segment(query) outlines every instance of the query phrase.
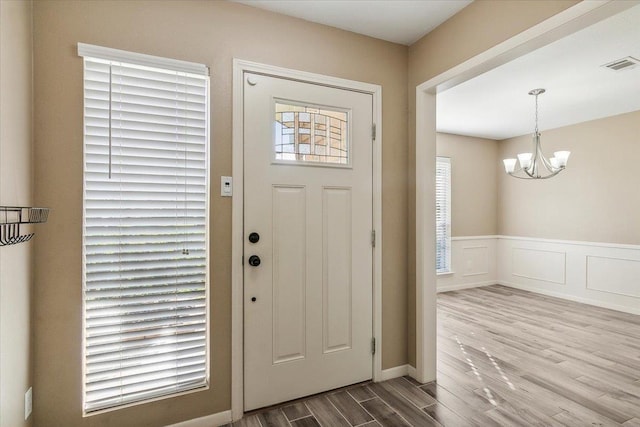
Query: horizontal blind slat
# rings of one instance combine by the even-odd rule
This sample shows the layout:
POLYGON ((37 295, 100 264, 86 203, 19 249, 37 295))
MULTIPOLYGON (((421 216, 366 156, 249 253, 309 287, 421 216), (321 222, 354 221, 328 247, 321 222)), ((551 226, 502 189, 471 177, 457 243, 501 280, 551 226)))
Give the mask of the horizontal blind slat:
POLYGON ((138 360, 143 360, 147 358, 160 357, 171 357, 175 353, 180 354, 184 352, 201 349, 206 347, 206 342, 202 340, 191 340, 179 343, 173 343, 162 345, 157 345, 152 347, 136 348, 123 350, 115 354, 113 353, 92 354, 87 356, 91 369, 102 369, 102 367, 112 365, 116 363, 123 363, 127 364, 134 363, 138 360))
POLYGON ((205 343, 206 340, 199 331, 192 334, 183 334, 179 336, 166 336, 149 338, 146 342, 134 341, 124 341, 121 343, 104 343, 99 345, 95 344, 86 349, 88 361, 91 357, 106 356, 112 357, 130 351, 138 351, 140 355, 145 352, 149 353, 157 348, 170 346, 189 345, 196 343, 205 343))
POLYGON ((202 386, 206 384, 204 369, 195 371, 191 370, 179 375, 178 374, 166 377, 151 378, 150 380, 129 385, 123 385, 119 387, 120 395, 114 396, 113 391, 110 389, 99 391, 87 392, 86 406, 87 410, 93 410, 109 408, 122 404, 146 400, 165 395, 188 390, 202 386))

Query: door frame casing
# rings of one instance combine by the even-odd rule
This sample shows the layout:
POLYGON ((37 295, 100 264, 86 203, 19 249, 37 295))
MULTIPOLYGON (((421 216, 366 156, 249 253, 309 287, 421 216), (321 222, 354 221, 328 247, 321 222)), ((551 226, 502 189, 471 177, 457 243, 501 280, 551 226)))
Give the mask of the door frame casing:
POLYGON ((232 145, 232 176, 234 184, 232 200, 232 341, 231 411, 233 421, 243 418, 244 410, 244 283, 242 259, 243 255, 244 197, 244 73, 249 72, 279 78, 359 92, 373 95, 373 123, 376 127, 376 136, 372 146, 373 170, 372 185, 373 207, 373 228, 376 234, 376 243, 373 249, 373 304, 372 311, 373 317, 372 334, 376 341, 376 351, 373 356, 372 376, 374 381, 381 380, 382 368, 382 199, 382 87, 378 85, 274 66, 233 58, 233 76, 232 145))
POLYGON ((611 0, 594 0, 580 2, 536 25, 443 72, 416 86, 415 92, 416 102, 415 114, 416 118, 415 154, 416 186, 415 198, 416 202, 416 302, 415 330, 416 348, 416 362, 415 371, 410 371, 410 375, 423 384, 436 380, 436 366, 437 360, 436 337, 437 308, 436 302, 435 241, 435 227, 428 224, 435 224, 435 182, 436 132, 436 98, 438 93, 460 84, 488 71, 618 13, 639 4, 640 0, 631 0, 626 2, 611 0))

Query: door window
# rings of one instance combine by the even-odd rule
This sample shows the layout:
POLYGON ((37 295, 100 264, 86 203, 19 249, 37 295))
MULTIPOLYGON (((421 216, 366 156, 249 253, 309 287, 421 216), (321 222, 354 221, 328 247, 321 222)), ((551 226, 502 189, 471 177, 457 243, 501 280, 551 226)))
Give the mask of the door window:
POLYGON ((350 165, 349 123, 349 112, 340 110, 299 104, 288 101, 275 100, 274 142, 275 160, 288 162, 317 163, 332 165, 350 165))

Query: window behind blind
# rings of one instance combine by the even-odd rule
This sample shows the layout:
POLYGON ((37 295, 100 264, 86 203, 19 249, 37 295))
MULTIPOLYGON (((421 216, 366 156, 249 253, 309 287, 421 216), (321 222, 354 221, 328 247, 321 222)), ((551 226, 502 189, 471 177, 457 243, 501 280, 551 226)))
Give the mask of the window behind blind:
POLYGON ((451 168, 450 159, 445 157, 437 157, 436 160, 436 273, 445 273, 451 271, 451 168))
POLYGON ((84 356, 84 411, 88 412, 150 399, 205 386, 208 380, 208 263, 207 246, 208 191, 209 87, 208 70, 205 66, 92 46, 79 44, 79 54, 84 57, 84 203, 83 236, 84 356))

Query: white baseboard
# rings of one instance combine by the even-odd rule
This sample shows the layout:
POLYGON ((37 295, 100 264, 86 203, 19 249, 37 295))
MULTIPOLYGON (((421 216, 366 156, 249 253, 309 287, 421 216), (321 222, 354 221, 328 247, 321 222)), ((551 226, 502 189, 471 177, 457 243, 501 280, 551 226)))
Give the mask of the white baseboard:
POLYGON ((415 379, 417 378, 417 372, 416 368, 410 365, 407 365, 408 369, 407 370, 407 375, 415 379))
POLYGON ((391 368, 382 370, 380 378, 380 381, 384 381, 395 378, 403 376, 408 375, 409 371, 409 368, 416 370, 409 365, 402 365, 391 368))
POLYGON ((417 373, 416 368, 408 364, 390 368, 382 371, 382 373, 380 381, 385 381, 387 380, 404 376, 409 376, 417 380, 417 373))
POLYGON ((640 315, 640 308, 634 309, 636 308, 613 304, 593 299, 585 298, 558 292, 550 291, 533 286, 529 286, 503 281, 496 282, 501 285, 540 294, 550 296, 581 303, 598 307, 605 308, 627 313, 640 315))
POLYGON ((497 284, 497 280, 488 280, 490 281, 485 281, 473 283, 467 283, 452 285, 439 286, 437 289, 437 293, 458 290, 473 288, 493 285, 497 284))
POLYGON ((221 426, 225 424, 230 423, 232 420, 231 410, 225 411, 201 417, 170 425, 165 427, 212 427, 221 426))

